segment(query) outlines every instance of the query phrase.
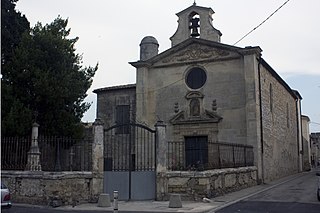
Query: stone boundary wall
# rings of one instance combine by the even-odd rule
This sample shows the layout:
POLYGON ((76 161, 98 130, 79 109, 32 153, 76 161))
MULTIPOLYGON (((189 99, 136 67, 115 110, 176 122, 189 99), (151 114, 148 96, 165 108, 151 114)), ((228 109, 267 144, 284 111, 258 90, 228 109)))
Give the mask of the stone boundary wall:
POLYGON ((199 200, 205 197, 210 198, 223 195, 226 193, 235 191, 257 185, 257 167, 253 166, 253 167, 230 168, 224 169, 220 169, 204 171, 171 171, 163 173, 162 174, 158 173, 157 178, 157 200, 168 200, 170 194, 180 194, 183 200, 199 200))
POLYGON ((1 171, 1 181, 5 183, 10 190, 13 203, 14 202, 43 205, 57 206, 64 205, 76 205, 80 203, 89 202, 93 200, 95 196, 92 196, 92 183, 93 177, 92 172, 45 172, 37 171, 39 172, 31 171, 1 171))

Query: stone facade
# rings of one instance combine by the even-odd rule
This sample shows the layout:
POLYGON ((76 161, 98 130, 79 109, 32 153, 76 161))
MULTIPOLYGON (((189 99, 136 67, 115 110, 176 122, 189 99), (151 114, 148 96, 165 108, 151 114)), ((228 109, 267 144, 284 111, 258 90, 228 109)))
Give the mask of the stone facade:
POLYGON ((303 170, 306 171, 310 171, 311 167, 311 146, 310 139, 309 124, 310 120, 308 116, 302 115, 302 141, 303 147, 302 145, 303 155, 303 170))
POLYGON ((311 163, 313 167, 319 167, 320 163, 320 132, 315 132, 317 133, 312 133, 310 134, 311 152, 311 163))
POLYGON ((122 100, 134 105, 130 115, 136 122, 152 126, 160 119, 166 126, 166 141, 185 142, 187 137, 205 137, 210 142, 219 142, 248 145, 253 146, 254 152, 255 178, 234 174, 217 177, 211 174, 205 178, 190 179, 188 175, 194 176, 193 172, 186 172, 179 180, 184 187, 175 186, 176 178, 167 174, 162 167, 162 173, 158 176, 169 179, 158 179, 163 185, 159 187, 157 192, 161 194, 168 188, 170 192, 189 193, 186 187, 189 185, 199 189, 200 196, 217 194, 219 189, 211 186, 212 182, 218 182, 227 192, 229 187, 245 186, 249 179, 250 184, 266 182, 302 171, 302 136, 301 113, 301 97, 297 91, 293 91, 287 84, 262 57, 262 49, 258 47, 248 47, 242 48, 220 43, 221 32, 211 26, 213 10, 193 5, 177 14, 179 18, 177 31, 171 38, 172 48, 158 54, 158 43, 154 37, 145 37, 140 44, 140 60, 130 63, 136 70, 136 84, 95 90, 98 98, 97 116, 104 120, 106 128, 114 123, 116 100, 122 100))

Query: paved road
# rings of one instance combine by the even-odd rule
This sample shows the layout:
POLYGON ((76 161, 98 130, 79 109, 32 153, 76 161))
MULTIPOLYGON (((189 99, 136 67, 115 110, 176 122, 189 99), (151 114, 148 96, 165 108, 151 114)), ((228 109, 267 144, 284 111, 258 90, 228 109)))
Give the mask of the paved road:
POLYGON ((87 211, 81 210, 64 210, 51 208, 41 207, 22 206, 13 206, 12 208, 8 209, 2 209, 1 212, 4 213, 98 213, 96 212, 110 213, 114 211, 91 211, 85 210, 87 211))
POLYGON ((317 183, 318 178, 315 174, 315 172, 310 172, 310 173, 280 185, 261 193, 227 207, 216 212, 219 213, 233 213, 237 212, 256 213, 281 213, 285 212, 296 213, 320 213, 320 203, 317 199, 316 193, 317 183))
MULTIPOLYGON (((314 172, 304 174, 299 174, 293 179, 282 184, 272 184, 271 187, 266 186, 264 187, 269 189, 257 194, 232 205, 215 212, 220 213, 233 213, 237 212, 254 213, 281 213, 285 212, 296 213, 320 213, 320 203, 317 199, 316 195, 317 181, 318 178, 314 172)), ((70 208, 72 209, 57 208, 57 209, 42 207, 15 205, 10 209, 3 210, 4 213, 24 213, 28 212, 37 213, 71 213, 69 212, 78 213, 88 213, 101 212, 101 209, 98 210, 91 207, 86 210, 82 208, 81 210, 70 208)), ((236 200, 244 196, 254 193, 254 190, 248 193, 239 192, 235 195, 230 194, 229 198, 222 198, 231 201, 236 200)), ((135 213, 141 212, 130 204, 130 210, 135 210, 135 213)), ((119 211, 119 213, 126 213, 129 211, 119 211)), ((106 211, 102 209, 102 212, 112 212, 114 211, 106 211)), ((251 189, 260 188, 261 190, 261 187, 254 187, 251 189)), ((177 212, 183 212, 180 208, 177 212)), ((155 211, 147 210, 151 213, 155 211)), ((140 203, 136 204, 141 207, 140 203)))

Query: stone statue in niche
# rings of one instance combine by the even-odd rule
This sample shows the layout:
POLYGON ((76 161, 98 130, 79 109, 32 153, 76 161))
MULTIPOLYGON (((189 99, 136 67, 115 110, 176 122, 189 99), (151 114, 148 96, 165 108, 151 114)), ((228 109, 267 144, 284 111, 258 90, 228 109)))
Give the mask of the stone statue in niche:
POLYGON ((200 116, 200 101, 197 99, 192 99, 190 102, 190 115, 193 116, 200 116))

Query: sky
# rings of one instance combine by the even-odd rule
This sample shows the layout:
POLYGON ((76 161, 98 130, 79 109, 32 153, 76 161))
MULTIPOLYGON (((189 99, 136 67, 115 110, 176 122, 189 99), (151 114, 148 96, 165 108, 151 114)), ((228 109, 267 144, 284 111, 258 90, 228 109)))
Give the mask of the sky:
MULTIPOLYGON (((85 122, 93 122, 96 117, 96 94, 92 93, 94 89, 124 84, 135 83, 135 68, 128 63, 139 60, 139 44, 143 37, 153 35, 159 42, 159 53, 171 48, 171 43, 169 39, 176 31, 178 18, 175 14, 192 5, 195 0, 75 0, 19 0, 16 9, 25 14, 33 27, 38 21, 43 24, 50 23, 59 16, 69 20, 68 26, 71 30, 70 38, 79 37, 76 47, 76 52, 83 55, 83 66, 94 66, 99 62, 99 67, 85 101, 92 103, 91 107, 81 120, 85 122)), ((310 118, 310 132, 320 132, 320 31, 319 22, 320 0, 291 0, 267 21, 235 46, 241 47, 252 46, 259 46, 263 49, 262 56, 292 88, 298 90, 302 97, 302 113, 310 118)), ((196 0, 197 6, 210 7, 216 12, 213 16, 213 26, 222 32, 221 43, 232 45, 262 22, 287 0, 196 0)))

